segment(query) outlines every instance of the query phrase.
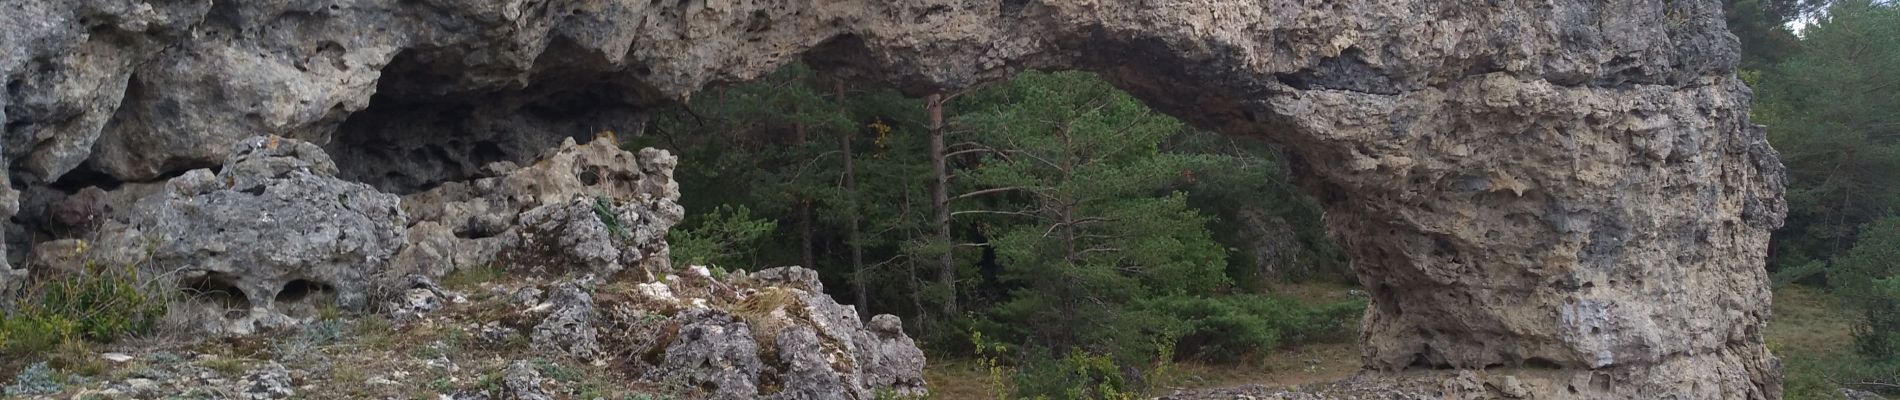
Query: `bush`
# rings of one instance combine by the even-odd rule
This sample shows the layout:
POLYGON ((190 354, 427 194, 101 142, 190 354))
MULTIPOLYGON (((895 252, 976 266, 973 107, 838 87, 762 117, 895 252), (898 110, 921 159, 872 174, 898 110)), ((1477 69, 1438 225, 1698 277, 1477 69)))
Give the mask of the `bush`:
POLYGON ((742 263, 751 256, 759 241, 776 228, 777 221, 762 218, 752 219, 751 210, 744 206, 720 205, 710 212, 699 215, 700 219, 696 225, 686 228, 672 230, 669 235, 669 244, 671 248, 672 261, 675 266, 700 265, 717 266, 742 263))
POLYGON ((31 284, 10 308, 0 312, 0 352, 16 357, 43 352, 68 341, 79 340, 110 342, 121 338, 149 333, 166 312, 168 300, 153 282, 144 281, 133 266, 120 269, 100 268, 89 265, 86 272, 45 278, 31 284))
POLYGON ((11 396, 47 395, 59 392, 62 388, 61 379, 46 362, 40 362, 32 365, 16 375, 13 384, 4 388, 4 394, 11 396))
POLYGON ((1144 305, 1154 313, 1178 318, 1185 328, 1176 347, 1175 357, 1225 362, 1234 361, 1248 355, 1275 349, 1283 345, 1309 342, 1337 332, 1365 311, 1365 302, 1355 300, 1313 307, 1296 301, 1258 295, 1215 296, 1174 296, 1155 299, 1144 305))
POLYGON ((1140 399, 1135 383, 1124 374, 1111 356, 1089 354, 1076 350, 1059 359, 1049 358, 1037 358, 1022 367, 1015 377, 1016 393, 1020 398, 1069 400, 1090 399, 1140 399))
POLYGON ((1850 371, 1841 374, 1846 380, 1874 384, 1868 388, 1898 392, 1891 385, 1900 385, 1900 217, 1888 217, 1863 226, 1853 247, 1843 256, 1836 259, 1828 275, 1828 283, 1847 303, 1860 311, 1863 316, 1862 325, 1855 329, 1855 346, 1861 358, 1850 371))

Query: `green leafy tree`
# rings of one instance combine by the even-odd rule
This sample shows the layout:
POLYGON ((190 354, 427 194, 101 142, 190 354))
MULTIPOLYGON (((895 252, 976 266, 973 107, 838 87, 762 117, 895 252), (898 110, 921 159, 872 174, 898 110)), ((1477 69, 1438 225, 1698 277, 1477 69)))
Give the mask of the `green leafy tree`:
MULTIPOLYGON (((1155 357, 1158 342, 1171 342, 1180 322, 1136 307, 1143 300, 1155 296, 1213 292, 1226 285, 1224 250, 1205 228, 1208 218, 1187 205, 1187 195, 1174 191, 1184 172, 1215 158, 1161 152, 1162 141, 1187 129, 1176 120, 1154 112, 1096 77, 1083 73, 1025 73, 1009 83, 967 96, 955 123, 972 139, 952 148, 981 155, 959 174, 960 194, 951 199, 959 222, 978 224, 1002 267, 1000 281, 1017 289, 989 311, 984 329, 1004 334, 1035 355, 1051 357, 1069 354, 1067 360, 1088 360, 1079 353, 1103 355, 1124 366, 1146 365, 1155 357)), ((1055 369, 1073 363, 1046 363, 1055 369)))
POLYGON ((707 265, 722 268, 745 266, 752 256, 760 241, 776 228, 777 223, 773 220, 754 218, 745 206, 719 205, 710 212, 697 215, 699 220, 679 229, 671 230, 668 237, 673 264, 678 266, 707 265))
POLYGON ((1854 234, 1862 224, 1900 210, 1900 186, 1893 180, 1900 175, 1900 112, 1900 70, 1892 67, 1900 64, 1900 6, 1863 0, 1837 2, 1803 31, 1802 50, 1762 75, 1757 83, 1756 120, 1768 125, 1770 137, 1788 168, 1788 199, 1790 211, 1786 225, 1774 238, 1776 268, 1794 269, 1839 255, 1854 243, 1854 234))
POLYGON ((1856 347, 1867 362, 1866 381, 1900 384, 1900 217, 1890 217, 1865 225, 1852 249, 1835 261, 1828 281, 1850 304, 1862 310, 1865 316, 1864 324, 1856 333, 1856 347))

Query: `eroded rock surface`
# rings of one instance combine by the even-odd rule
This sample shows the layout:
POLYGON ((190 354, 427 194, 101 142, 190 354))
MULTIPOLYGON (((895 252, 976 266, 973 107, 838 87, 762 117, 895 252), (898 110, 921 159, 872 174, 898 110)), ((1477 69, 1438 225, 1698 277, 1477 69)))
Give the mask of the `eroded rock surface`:
POLYGON ((816 271, 797 267, 774 268, 748 275, 733 274, 722 279, 713 277, 705 267, 693 267, 662 282, 643 284, 602 304, 605 342, 634 368, 657 382, 675 382, 704 391, 700 394, 716 399, 874 399, 880 392, 899 395, 922 395, 928 392, 923 378, 924 354, 902 330, 899 318, 887 314, 874 317, 869 327, 861 322, 854 308, 839 304, 799 277, 816 278, 816 271))
POLYGON ((335 179, 336 165, 316 146, 306 142, 272 136, 237 141, 220 171, 194 170, 168 182, 163 191, 141 200, 124 214, 125 223, 108 222, 88 257, 105 265, 137 265, 157 276, 173 277, 193 297, 228 296, 229 306, 247 311, 234 319, 206 316, 208 321, 222 321, 222 327, 208 330, 245 333, 257 328, 294 324, 291 314, 314 315, 317 299, 326 299, 347 310, 361 310, 367 307, 372 286, 404 243, 407 219, 399 207, 399 198, 362 184, 335 179))
POLYGON ((448 182, 434 189, 404 197, 404 206, 416 223, 409 228, 410 245, 397 257, 397 269, 436 277, 459 268, 480 266, 498 262, 525 269, 590 272, 608 276, 626 270, 634 279, 643 280, 671 270, 665 234, 685 216, 677 201, 680 191, 671 176, 678 160, 665 151, 644 148, 638 154, 620 149, 612 138, 600 138, 581 145, 570 139, 524 168, 501 163, 490 168, 498 176, 463 182, 448 182))
MULTIPOLYGON (((1029 68, 1093 69, 1158 108, 1212 130, 1277 140, 1302 161, 1294 167, 1322 201, 1373 302, 1364 325, 1365 364, 1374 369, 1531 367, 1567 373, 1593 383, 1547 395, 1556 398, 1778 398, 1776 364, 1761 342, 1770 297, 1762 265, 1769 233, 1783 217, 1782 169, 1761 128, 1748 122, 1748 91, 1734 75, 1739 46, 1723 27, 1722 5, 1714 0, 1538 3, 1383 0, 1307 3, 1216 0, 1190 3, 862 0, 835 2, 669 2, 590 0, 555 3, 484 1, 219 2, 29 0, 9 3, 0 15, 0 115, 10 187, 0 189, 0 215, 13 216, 20 194, 66 179, 147 181, 219 162, 235 138, 274 132, 323 143, 354 161, 350 175, 399 192, 429 189, 441 179, 499 175, 495 162, 525 163, 537 146, 606 129, 637 133, 638 109, 714 82, 752 78, 800 56, 829 72, 885 78, 916 92, 961 88, 1029 68)), ((436 261, 487 252, 463 246, 519 222, 479 219, 410 228, 438 248, 436 261)), ((571 203, 571 195, 531 206, 571 203)))

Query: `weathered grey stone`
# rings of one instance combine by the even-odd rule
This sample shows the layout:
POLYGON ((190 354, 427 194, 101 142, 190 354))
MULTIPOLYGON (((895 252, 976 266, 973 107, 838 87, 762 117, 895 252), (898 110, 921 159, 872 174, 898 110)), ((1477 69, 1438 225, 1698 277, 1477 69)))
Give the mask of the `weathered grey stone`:
POLYGON ((928 393, 928 386, 923 374, 926 364, 926 358, 923 352, 909 336, 904 333, 901 320, 895 315, 881 314, 872 318, 868 327, 873 335, 873 345, 865 350, 870 354, 868 366, 864 367, 860 381, 865 386, 874 390, 889 389, 895 394, 920 396, 928 393))
POLYGON ((723 313, 704 310, 694 310, 677 317, 685 321, 672 342, 665 345, 664 359, 654 370, 654 377, 660 382, 679 381, 691 387, 713 387, 707 395, 713 399, 752 399, 758 397, 759 374, 766 369, 760 359, 760 350, 749 325, 723 313))
POLYGON ((553 400, 544 387, 546 381, 531 362, 524 360, 518 360, 510 363, 503 371, 502 382, 506 394, 506 398, 516 400, 553 400))
POLYGON ((270 400, 286 398, 292 396, 295 392, 288 369, 278 362, 272 361, 261 367, 251 371, 238 381, 239 392, 238 397, 248 400, 270 400))
POLYGON ((671 177, 678 160, 663 150, 645 149, 638 154, 619 149, 611 138, 600 138, 583 145, 568 139, 526 168, 493 167, 501 176, 451 183, 406 197, 404 206, 418 223, 410 227, 410 246, 399 255, 393 269, 437 276, 465 266, 496 264, 529 269, 588 272, 609 275, 625 271, 635 280, 650 280, 654 274, 670 271, 665 233, 685 216, 678 203, 678 187, 671 177))
POLYGON ((1884 400, 1884 397, 1874 393, 1866 391, 1849 388, 1841 388, 1840 392, 1843 397, 1849 400, 1884 400))
MULTIPOLYGON (((1761 128, 1748 122, 1747 88, 1735 76, 1739 46, 1723 25, 1722 4, 1713 0, 1472 4, 1417 0, 1294 3, 1220 0, 1191 3, 1010 1, 662 2, 591 0, 551 3, 368 0, 336 3, 267 0, 217 3, 26 0, 0 13, 0 115, 10 182, 39 185, 80 164, 120 180, 145 180, 217 163, 230 139, 258 133, 280 133, 325 142, 356 160, 415 159, 381 185, 406 192, 496 161, 520 162, 539 143, 606 130, 635 132, 641 106, 682 97, 711 82, 745 80, 801 57, 827 72, 892 81, 915 93, 964 88, 1029 68, 1093 70, 1161 110, 1211 130, 1270 138, 1297 156, 1308 187, 1324 187, 1328 221, 1372 296, 1363 345, 1365 365, 1383 370, 1539 365, 1587 382, 1574 397, 1779 398, 1779 376, 1761 338, 1770 296, 1762 266, 1769 235, 1784 215, 1782 169, 1761 128), (402 154, 370 152, 385 142, 402 154)), ((0 190, 0 215, 16 213, 13 189, 0 190)))
POLYGON ((140 268, 177 277, 185 287, 227 287, 239 291, 250 311, 244 317, 225 323, 225 330, 236 333, 294 322, 285 313, 315 310, 303 300, 330 297, 345 309, 359 310, 367 305, 368 294, 383 268, 403 243, 406 220, 395 197, 361 184, 334 179, 335 165, 310 143, 275 137, 257 137, 238 142, 219 174, 197 169, 170 181, 165 191, 144 199, 128 211, 130 224, 110 226, 96 249, 120 253, 95 253, 93 258, 130 266, 134 261, 119 258, 149 255, 140 268))
POLYGON ((762 284, 798 289, 813 293, 824 293, 824 286, 818 275, 817 271, 795 266, 787 266, 764 269, 749 275, 753 278, 759 280, 762 284))
POLYGON ((896 316, 879 315, 867 329, 852 307, 840 305, 821 292, 809 292, 797 284, 786 284, 802 277, 815 278, 815 271, 785 266, 748 275, 732 274, 719 281, 689 269, 667 281, 639 285, 634 292, 615 296, 616 301, 604 305, 604 324, 614 328, 602 332, 610 348, 624 348, 632 358, 647 364, 646 375, 659 382, 683 381, 688 387, 704 388, 712 398, 841 399, 874 399, 880 393, 921 396, 928 394, 923 376, 924 354, 904 332, 896 316), (755 387, 762 382, 774 382, 766 388, 755 387), (721 290, 707 290, 707 286, 720 286, 721 290))
POLYGON ((532 347, 541 351, 567 355, 582 360, 590 360, 600 353, 595 322, 595 308, 591 296, 577 284, 565 283, 554 288, 548 300, 552 307, 550 315, 546 316, 535 327, 530 337, 532 347))
POLYGON ((407 322, 421 318, 422 316, 443 308, 455 295, 444 290, 431 279, 421 275, 410 275, 402 279, 400 283, 387 281, 385 289, 391 299, 383 305, 382 311, 391 315, 396 322, 407 322))

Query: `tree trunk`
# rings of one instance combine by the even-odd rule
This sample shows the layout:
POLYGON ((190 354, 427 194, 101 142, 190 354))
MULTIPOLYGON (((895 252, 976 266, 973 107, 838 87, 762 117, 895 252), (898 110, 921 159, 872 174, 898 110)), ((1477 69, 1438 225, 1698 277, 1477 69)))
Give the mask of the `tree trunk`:
MULTIPOLYGON (((813 229, 813 218, 811 212, 811 199, 803 194, 796 194, 797 207, 796 211, 799 225, 801 256, 801 267, 817 269, 815 263, 813 229)), ((802 147, 805 143, 807 138, 805 126, 801 123, 794 123, 793 127, 795 144, 802 147)))
POLYGON ((936 179, 932 192, 932 205, 935 213, 938 241, 944 247, 939 257, 939 271, 938 282, 945 294, 941 298, 942 311, 947 318, 957 314, 955 275, 955 266, 953 257, 954 245, 951 236, 950 213, 948 205, 948 191, 949 177, 945 152, 943 113, 943 94, 931 94, 926 99, 929 117, 929 144, 933 173, 936 179))
MULTIPOLYGON (((1074 216, 1076 201, 1065 191, 1057 196, 1060 222, 1063 228, 1064 234, 1065 259, 1072 265, 1079 261, 1076 239, 1075 225, 1078 219, 1074 216)), ((1063 155, 1061 165, 1062 178, 1056 185, 1060 187, 1069 182, 1073 179, 1077 151, 1073 147, 1073 142, 1068 130, 1068 125, 1065 121, 1056 131, 1062 142, 1063 155)))
MULTIPOLYGON (((856 299, 856 308, 861 319, 869 319, 868 296, 866 272, 863 263, 863 253, 860 241, 860 208, 855 176, 852 127, 846 127, 840 138, 843 162, 843 183, 849 207, 846 211, 847 227, 846 239, 850 253, 853 276, 853 289, 856 299)), ((847 112, 843 105, 845 101, 845 83, 841 80, 835 83, 835 92, 837 101, 840 105, 840 114, 847 112)))

